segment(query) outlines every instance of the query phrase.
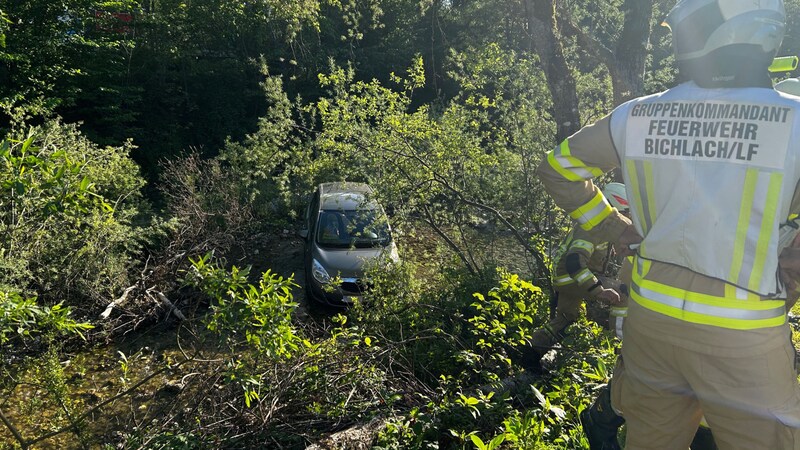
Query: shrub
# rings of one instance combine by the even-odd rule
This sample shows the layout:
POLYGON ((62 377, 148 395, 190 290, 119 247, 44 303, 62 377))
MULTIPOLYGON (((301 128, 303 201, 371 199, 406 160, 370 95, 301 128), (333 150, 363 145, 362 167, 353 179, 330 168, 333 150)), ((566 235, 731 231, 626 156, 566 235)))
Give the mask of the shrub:
POLYGON ((132 145, 101 148, 82 136, 77 127, 54 120, 39 126, 27 128, 24 124, 17 124, 0 146, 0 267, 8 270, 0 271, 0 285, 29 295, 35 294, 48 305, 64 300, 88 308, 104 303, 129 282, 130 256, 136 249, 135 231, 132 221, 142 204, 139 192, 143 182, 133 161, 127 157, 132 145))

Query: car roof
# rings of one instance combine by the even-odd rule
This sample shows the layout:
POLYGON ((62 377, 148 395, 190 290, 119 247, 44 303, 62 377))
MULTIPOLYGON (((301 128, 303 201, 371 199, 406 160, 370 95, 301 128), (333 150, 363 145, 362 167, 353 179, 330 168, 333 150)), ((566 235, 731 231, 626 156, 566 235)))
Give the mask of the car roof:
POLYGON ((320 199, 320 209, 325 210, 339 210, 378 209, 378 203, 371 197, 374 191, 370 186, 364 183, 352 182, 328 182, 319 185, 320 199))

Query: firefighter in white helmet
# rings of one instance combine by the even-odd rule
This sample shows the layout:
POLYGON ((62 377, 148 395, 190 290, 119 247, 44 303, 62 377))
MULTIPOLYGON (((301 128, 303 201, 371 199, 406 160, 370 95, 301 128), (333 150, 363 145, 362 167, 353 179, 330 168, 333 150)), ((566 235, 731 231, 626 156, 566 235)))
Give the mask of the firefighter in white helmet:
MULTIPOLYGON (((620 302, 619 282, 606 276, 608 265, 614 254, 613 246, 607 242, 600 241, 579 226, 575 226, 563 240, 553 260, 552 281, 555 293, 555 310, 547 324, 533 332, 527 346, 522 352, 521 364, 528 370, 535 372, 541 371, 540 361, 543 355, 562 339, 565 329, 580 317, 583 299, 595 300, 607 305, 616 305, 620 302)), ((603 190, 611 205, 622 213, 628 213, 628 206, 624 184, 612 182, 606 185, 603 190)))
POLYGON ((800 396, 787 317, 787 269, 798 267, 781 259, 780 224, 800 207, 800 98, 777 93, 766 71, 782 41, 786 17, 782 0, 682 0, 670 12, 665 21, 672 31, 673 47, 682 83, 664 92, 631 100, 564 141, 539 164, 538 173, 547 191, 583 228, 622 248, 636 244, 628 311, 621 356, 625 369, 622 377, 612 383, 611 403, 626 414, 626 449, 687 449, 704 413, 720 449, 800 449, 800 396), (618 213, 592 182, 593 177, 619 167, 626 184, 632 221, 618 213))

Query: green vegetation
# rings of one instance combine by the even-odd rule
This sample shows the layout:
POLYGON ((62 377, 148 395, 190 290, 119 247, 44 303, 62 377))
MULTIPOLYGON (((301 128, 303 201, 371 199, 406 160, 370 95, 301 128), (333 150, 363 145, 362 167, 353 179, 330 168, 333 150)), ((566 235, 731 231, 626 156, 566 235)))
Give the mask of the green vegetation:
MULTIPOLYGON (((571 449, 588 447, 577 419, 613 366, 616 339, 584 318, 571 329, 546 376, 528 377, 515 359, 526 336, 548 318, 550 254, 570 224, 541 188, 533 172, 542 155, 562 137, 609 112, 620 100, 670 86, 674 76, 666 31, 656 26, 671 1, 551 2, 536 0, 306 0, 300 1, 140 0, 0 0, 0 383, 0 448, 304 448, 313 442, 345 449, 355 439, 379 449, 571 449), (315 311, 303 297, 299 239, 293 237, 315 184, 342 179, 370 183, 387 211, 398 242, 400 262, 370 269, 371 288, 357 305, 341 312, 315 311)), ((797 24, 791 23, 783 54, 798 53, 797 24)), ((800 17, 800 2, 788 1, 789 18, 800 17)))

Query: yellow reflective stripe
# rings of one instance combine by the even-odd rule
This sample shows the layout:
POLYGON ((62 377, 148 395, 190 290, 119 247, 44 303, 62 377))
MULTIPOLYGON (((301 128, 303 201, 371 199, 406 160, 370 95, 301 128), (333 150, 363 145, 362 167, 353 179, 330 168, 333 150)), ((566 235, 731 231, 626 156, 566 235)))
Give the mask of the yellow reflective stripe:
POLYGON ((578 175, 577 175, 572 172, 565 169, 557 160, 554 151, 549 151, 547 155, 548 162, 551 167, 564 178, 570 181, 582 181, 585 179, 578 175))
POLYGON ((613 209, 601 192, 599 190, 594 197, 587 203, 575 210, 569 213, 570 217, 576 220, 584 230, 590 230, 601 222, 613 212, 613 209))
POLYGON ((653 170, 651 161, 642 161, 643 168, 645 173, 645 189, 647 212, 646 211, 651 223, 655 222, 656 216, 654 192, 655 194, 653 170))
POLYGON ((778 202, 783 181, 783 173, 775 172, 770 175, 767 198, 764 204, 764 210, 757 243, 756 247, 756 251, 751 274, 749 278, 748 289, 756 291, 760 288, 761 280, 764 274, 764 267, 769 247, 773 232, 773 225, 777 216, 778 202))
MULTIPOLYGON (((639 194, 634 196, 633 200, 636 207, 633 209, 637 216, 639 223, 642 228, 645 235, 651 229, 656 217, 653 180, 652 165, 649 161, 626 160, 626 166, 628 173, 628 181, 633 191, 639 194)), ((640 247, 640 252, 644 251, 640 247)))
POLYGON ((588 241, 580 239, 571 242, 570 249, 575 248, 582 249, 586 251, 591 255, 594 250, 594 244, 588 241))
POLYGON ((745 319, 723 318, 676 308, 643 297, 634 291, 631 291, 631 298, 643 307, 660 313, 676 319, 699 324, 715 326, 732 329, 747 330, 780 326, 784 324, 786 319, 785 313, 771 318, 757 319, 745 319))
POLYGON ((572 156, 569 147, 567 138, 556 149, 547 153, 548 162, 553 169, 569 181, 581 181, 593 178, 604 174, 599 168, 588 166, 579 159, 572 156))
POLYGON ((563 255, 567 250, 567 248, 573 238, 574 232, 574 228, 572 228, 568 234, 561 242, 554 256, 553 255, 552 261, 556 262, 560 260, 563 255))
POLYGON ((781 326, 786 320, 785 304, 784 300, 764 300, 756 302, 742 301, 731 298, 721 297, 685 290, 649 280, 643 279, 642 271, 645 261, 638 258, 633 273, 633 284, 630 297, 639 304, 646 308, 677 319, 695 323, 734 329, 751 329, 781 326))
POLYGON ((729 272, 728 280, 737 282, 743 265, 744 257, 744 251, 753 203, 758 175, 758 170, 754 169, 748 169, 745 179, 742 195, 742 200, 738 217, 738 221, 734 244, 733 255, 729 272))
POLYGON ((646 277, 651 269, 652 261, 634 257, 635 264, 633 270, 634 275, 639 269, 639 265, 641 265, 641 277, 646 277))
POLYGON ((648 290, 675 298, 679 298, 694 302, 701 303, 711 306, 730 307, 734 305, 736 309, 753 311, 774 309, 777 306, 784 305, 784 300, 765 300, 757 302, 742 302, 735 299, 690 291, 671 286, 651 280, 645 280, 637 265, 632 274, 633 282, 648 290))
POLYGON ((582 284, 589 280, 594 279, 594 274, 588 269, 586 268, 582 270, 573 278, 580 284, 582 284))
POLYGON ((649 222, 646 221, 644 215, 644 209, 642 201, 643 196, 639 181, 638 171, 636 169, 636 162, 633 160, 626 160, 626 164, 628 172, 628 182, 631 186, 632 191, 641 194, 639 195, 633 195, 634 199, 628 199, 629 203, 633 200, 636 206, 634 210, 639 217, 639 222, 643 226, 645 235, 649 230, 649 222))

